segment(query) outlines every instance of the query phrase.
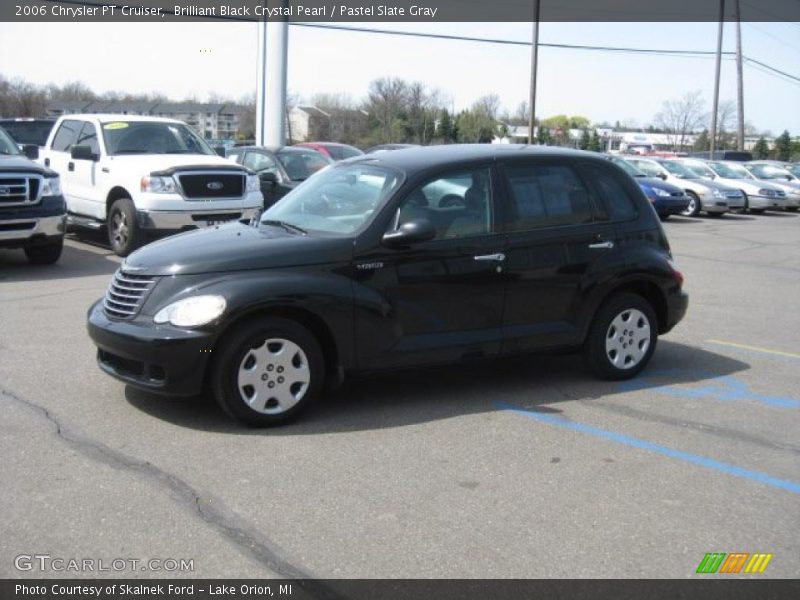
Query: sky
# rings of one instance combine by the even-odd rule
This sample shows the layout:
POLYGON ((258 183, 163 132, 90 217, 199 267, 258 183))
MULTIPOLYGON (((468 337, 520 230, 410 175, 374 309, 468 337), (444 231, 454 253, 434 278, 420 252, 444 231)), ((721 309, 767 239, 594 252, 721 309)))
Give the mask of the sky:
MULTIPOLYGON (((256 23, 21 23, 1 22, 0 27, 0 74, 10 78, 20 77, 37 84, 83 81, 95 91, 159 92, 177 100, 193 96, 202 101, 211 93, 237 100, 256 90, 256 23)), ((441 91, 455 110, 464 109, 481 96, 495 93, 510 113, 529 96, 530 46, 516 46, 337 31, 290 26, 288 90, 307 100, 316 93, 343 93, 358 101, 365 97, 370 80, 388 76, 420 81, 441 91)), ((620 121, 643 126, 651 122, 665 102, 699 89, 710 111, 714 78, 714 59, 545 48, 539 50, 537 116, 582 115, 596 123, 620 121)), ((541 23, 539 42, 645 48, 715 51, 717 23, 541 23)), ((800 83, 744 64, 744 90, 745 120, 776 135, 786 129, 800 136, 800 83)), ((764 23, 742 23, 743 54, 800 78, 800 22, 764 23)), ((531 39, 531 23, 347 23, 348 27, 365 27, 526 41, 531 39)), ((723 60, 720 97, 722 101, 736 99, 736 69, 734 60, 723 60)), ((735 50, 735 23, 725 24, 723 50, 735 50)))

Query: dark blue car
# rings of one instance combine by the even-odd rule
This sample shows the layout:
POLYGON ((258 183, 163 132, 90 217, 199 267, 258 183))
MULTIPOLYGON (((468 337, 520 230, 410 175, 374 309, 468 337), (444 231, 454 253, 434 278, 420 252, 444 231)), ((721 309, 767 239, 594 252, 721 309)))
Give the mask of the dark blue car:
POLYGON ((618 165, 634 178, 652 204, 661 219, 666 220, 671 214, 680 214, 687 210, 690 200, 683 189, 655 177, 649 177, 630 163, 619 157, 612 156, 608 159, 618 165))

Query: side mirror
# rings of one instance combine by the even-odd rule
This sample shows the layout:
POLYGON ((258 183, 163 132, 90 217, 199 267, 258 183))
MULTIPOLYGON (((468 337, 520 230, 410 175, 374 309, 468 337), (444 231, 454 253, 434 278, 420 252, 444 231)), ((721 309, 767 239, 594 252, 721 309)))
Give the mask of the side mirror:
POLYGON ((663 180, 665 180, 667 179, 667 175, 664 173, 658 173, 657 177, 663 180))
POLYGON ((224 146, 216 146, 213 148, 217 155, 224 158, 226 157, 226 150, 224 146))
POLYGON ((100 158, 98 155, 92 152, 91 148, 87 145, 74 145, 71 149, 71 158, 74 160, 85 160, 96 161, 100 158))
POLYGON ((278 183, 277 176, 274 172, 267 171, 263 171, 258 174, 259 178, 262 183, 272 183, 270 184, 275 185, 278 183))
POLYGON ((382 237, 382 243, 389 248, 403 248, 418 243, 431 240, 436 237, 436 230, 432 223, 426 218, 418 218, 403 224, 399 229, 388 232, 382 237))
POLYGON ((39 158, 39 147, 34 144, 25 144, 22 149, 23 154, 28 158, 32 160, 35 160, 39 158))

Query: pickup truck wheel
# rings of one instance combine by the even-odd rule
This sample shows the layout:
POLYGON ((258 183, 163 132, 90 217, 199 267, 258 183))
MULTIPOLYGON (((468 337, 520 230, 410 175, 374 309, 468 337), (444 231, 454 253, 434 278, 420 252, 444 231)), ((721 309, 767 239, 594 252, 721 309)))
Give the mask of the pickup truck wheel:
POLYGON ((61 256, 63 248, 63 238, 59 238, 57 241, 46 244, 28 247, 23 249, 29 261, 33 264, 46 265, 55 263, 61 256))
POLYGON ((130 198, 122 198, 115 201, 112 205, 108 215, 108 235, 111 248, 118 256, 125 257, 138 247, 141 243, 142 233, 137 224, 135 206, 130 198))
POLYGON ((212 364, 211 381, 214 398, 228 415, 249 426, 259 427, 283 424, 294 419, 309 406, 322 389, 324 381, 324 362, 322 352, 316 338, 305 328, 296 322, 282 318, 262 317, 244 323, 225 338, 215 356, 212 364))
POLYGON ((583 357, 588 367, 600 378, 614 380, 630 379, 640 372, 647 364, 652 356, 657 342, 657 319, 649 302, 639 295, 630 293, 620 293, 609 298, 595 316, 583 348, 583 357))

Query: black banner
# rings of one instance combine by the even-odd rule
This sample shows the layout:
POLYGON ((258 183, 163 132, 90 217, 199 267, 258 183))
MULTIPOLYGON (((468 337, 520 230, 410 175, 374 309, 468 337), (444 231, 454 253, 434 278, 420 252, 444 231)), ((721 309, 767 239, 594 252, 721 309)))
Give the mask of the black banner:
MULTIPOLYGON (((4 0, 0 5, 0 21, 57 22, 157 22, 208 20, 221 22, 232 21, 351 22, 529 22, 533 20, 534 0, 227 0, 4 0)), ((719 21, 721 0, 540 0, 540 20, 555 22, 688 22, 719 21)), ((737 20, 735 6, 739 6, 739 19, 744 22, 771 21, 800 21, 800 2, 796 0, 725 0, 724 21, 737 20)))
POLYGON ((707 578, 662 580, 375 580, 214 580, 154 579, 146 580, 80 579, 0 580, 0 599, 9 600, 225 600, 246 598, 264 600, 271 598, 293 600, 534 600, 587 600, 591 599, 636 600, 724 599, 729 600, 779 600, 800 598, 800 582, 793 580, 746 579, 711 576, 707 578))

